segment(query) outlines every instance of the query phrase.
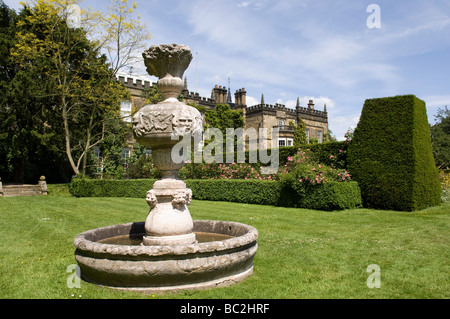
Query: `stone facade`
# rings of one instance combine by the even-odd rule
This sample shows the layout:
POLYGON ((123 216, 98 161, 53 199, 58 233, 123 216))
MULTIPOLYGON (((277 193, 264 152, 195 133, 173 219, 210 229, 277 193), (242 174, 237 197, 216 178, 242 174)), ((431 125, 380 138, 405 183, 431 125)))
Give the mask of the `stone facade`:
MULTIPOLYGON (((301 107, 298 98, 296 108, 289 108, 282 104, 266 104, 262 95, 260 104, 249 106, 247 104, 245 87, 234 92, 234 103, 232 102, 230 89, 223 86, 215 85, 211 93, 211 97, 201 97, 198 93, 190 92, 187 87, 186 78, 184 82, 184 87, 181 93, 183 97, 183 102, 187 104, 192 103, 210 109, 214 109, 217 104, 229 104, 232 109, 237 109, 242 110, 245 124, 245 129, 250 128, 258 129, 263 128, 271 129, 275 127, 279 127, 279 135, 278 146, 289 146, 293 144, 294 133, 293 129, 288 126, 291 121, 297 124, 299 118, 305 122, 307 131, 307 138, 323 142, 328 132, 328 116, 325 104, 323 110, 317 110, 313 101, 311 99, 306 107, 301 107)), ((131 78, 119 77, 118 81, 126 86, 131 91, 131 102, 133 109, 141 109, 145 104, 145 99, 143 95, 145 89, 150 87, 154 84, 147 81, 135 80, 131 78)), ((271 140, 270 134, 267 138, 271 140)))

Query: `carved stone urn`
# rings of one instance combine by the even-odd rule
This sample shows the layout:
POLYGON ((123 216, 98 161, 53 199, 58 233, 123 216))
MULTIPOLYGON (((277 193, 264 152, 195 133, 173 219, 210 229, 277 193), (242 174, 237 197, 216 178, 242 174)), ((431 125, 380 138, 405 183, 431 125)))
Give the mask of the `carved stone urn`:
POLYGON ((177 177, 179 169, 184 165, 184 161, 173 161, 172 150, 175 145, 187 139, 192 143, 194 134, 201 134, 203 130, 202 116, 198 110, 177 100, 183 86, 182 76, 192 60, 192 55, 188 46, 174 44, 152 46, 142 54, 149 74, 159 78, 158 87, 165 99, 163 102, 144 106, 133 117, 133 132, 137 142, 152 149, 152 154, 155 166, 162 172, 162 178, 154 183, 153 189, 147 192, 147 202, 150 207, 150 211, 145 222, 146 235, 143 239, 144 245, 179 245, 196 243, 192 219, 188 209, 192 196, 191 190, 186 188, 186 183, 177 177))

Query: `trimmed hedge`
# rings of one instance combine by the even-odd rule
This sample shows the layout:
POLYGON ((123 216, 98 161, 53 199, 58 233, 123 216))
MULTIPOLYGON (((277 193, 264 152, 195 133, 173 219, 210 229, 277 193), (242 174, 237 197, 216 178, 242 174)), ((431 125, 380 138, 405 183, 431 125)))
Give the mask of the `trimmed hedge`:
POLYGON ((248 180, 234 179, 236 180, 186 180, 187 187, 192 189, 193 194, 193 198, 201 200, 221 201, 225 201, 264 205, 285 206, 294 206, 295 198, 295 191, 289 189, 285 189, 281 183, 275 181, 259 180, 254 179, 248 180))
MULTIPOLYGON (((285 186, 281 182, 262 180, 239 180, 186 180, 187 187, 192 189, 194 199, 216 201, 223 201, 289 207, 297 207, 321 210, 338 210, 355 208, 361 205, 360 191, 356 182, 333 182, 317 185, 312 185, 305 190, 304 194, 300 195, 294 190, 285 186)), ((124 180, 107 180, 73 179, 69 188, 71 194, 76 197, 124 197, 145 198, 147 191, 152 188, 153 184, 156 180, 152 179, 124 180)))
POLYGON ((356 208, 362 206, 361 192, 357 182, 328 182, 316 185, 310 185, 303 195, 299 199, 300 206, 311 209, 330 211, 356 208))
POLYGON ((363 203, 365 207, 381 209, 390 209, 402 211, 413 211, 440 204, 440 187, 437 171, 432 153, 430 131, 424 102, 413 95, 399 96, 366 100, 362 111, 361 116, 348 150, 348 169, 353 179, 357 181, 361 188, 363 203))
POLYGON ((73 178, 69 186, 69 190, 72 195, 76 197, 122 197, 141 198, 145 198, 148 190, 152 188, 156 179, 143 179, 121 180, 111 180, 89 179, 73 178))

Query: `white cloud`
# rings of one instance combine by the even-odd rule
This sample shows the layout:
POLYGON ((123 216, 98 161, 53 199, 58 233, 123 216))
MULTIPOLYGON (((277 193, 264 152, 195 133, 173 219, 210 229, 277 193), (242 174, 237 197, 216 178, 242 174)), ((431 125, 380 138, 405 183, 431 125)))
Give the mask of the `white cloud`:
POLYGON ((350 128, 355 129, 359 121, 360 115, 361 114, 348 114, 350 115, 342 116, 335 116, 329 117, 329 128, 335 136, 338 141, 342 141, 345 140, 345 134, 348 130, 350 128))
POLYGON ((250 2, 246 1, 242 1, 244 2, 240 2, 238 5, 238 7, 242 8, 240 7, 244 8, 249 6, 250 2))
POLYGON ((259 100, 251 96, 248 96, 247 94, 246 99, 247 106, 251 106, 260 104, 261 100, 259 98, 259 100))
POLYGON ((300 97, 300 105, 303 107, 307 107, 309 100, 312 100, 315 105, 315 109, 319 110, 323 110, 324 106, 326 105, 328 111, 331 109, 335 108, 335 101, 330 98, 322 96, 317 97, 311 96, 302 96, 304 97, 300 97))

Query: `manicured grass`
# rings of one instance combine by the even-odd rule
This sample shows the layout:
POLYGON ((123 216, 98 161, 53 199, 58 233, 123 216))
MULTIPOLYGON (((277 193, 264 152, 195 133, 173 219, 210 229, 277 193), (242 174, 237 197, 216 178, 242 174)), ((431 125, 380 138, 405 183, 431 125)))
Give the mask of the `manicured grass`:
POLYGON ((283 298, 450 298, 449 267, 450 204, 410 213, 361 209, 332 212, 221 202, 193 201, 189 209, 194 219, 210 219, 236 221, 252 225, 259 230, 258 251, 254 260, 254 274, 243 282, 233 286, 202 291, 191 291, 174 294, 148 295, 102 288, 81 281, 81 288, 67 288, 67 267, 75 263, 72 241, 77 234, 90 229, 110 225, 144 220, 149 209, 144 199, 114 198, 73 198, 68 196, 64 188, 50 185, 50 196, 40 197, 0 198, 0 298, 66 298, 70 299, 105 298, 283 298), (368 289, 366 282, 369 275, 366 270, 370 264, 378 264, 381 270, 381 288, 368 289))

